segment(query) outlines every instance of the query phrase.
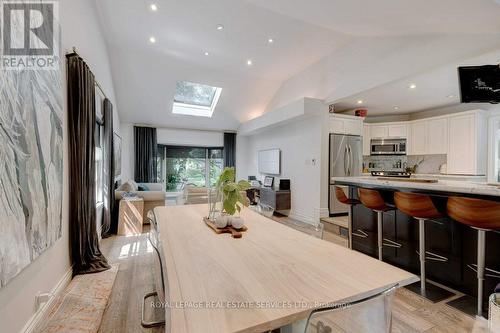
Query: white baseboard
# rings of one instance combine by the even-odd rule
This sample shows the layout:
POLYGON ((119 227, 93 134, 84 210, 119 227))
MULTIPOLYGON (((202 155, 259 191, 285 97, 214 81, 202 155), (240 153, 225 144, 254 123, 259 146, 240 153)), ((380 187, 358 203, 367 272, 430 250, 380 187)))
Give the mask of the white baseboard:
POLYGON ((46 319, 49 310, 56 299, 64 290, 68 285, 72 279, 73 271, 73 266, 71 266, 62 277, 51 291, 51 296, 47 302, 40 306, 23 328, 20 332, 26 333, 30 333, 34 332, 37 327, 46 319))
POLYGON ((316 224, 314 217, 304 215, 291 211, 289 217, 296 220, 313 225, 317 225, 316 224))
POLYGON ((322 218, 329 217, 329 209, 327 208, 316 208, 315 211, 315 219, 316 217, 319 221, 322 218))

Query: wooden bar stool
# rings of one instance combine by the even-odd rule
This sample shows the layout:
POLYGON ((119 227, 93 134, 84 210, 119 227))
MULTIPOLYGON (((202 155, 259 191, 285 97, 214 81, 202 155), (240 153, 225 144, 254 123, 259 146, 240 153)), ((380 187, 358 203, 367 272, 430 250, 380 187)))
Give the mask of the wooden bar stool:
POLYGON ((379 191, 363 188, 359 188, 359 196, 360 200, 367 208, 371 209, 377 213, 377 235, 378 255, 378 259, 382 261, 383 259, 383 232, 382 234, 383 228, 382 229, 383 219, 383 213, 394 209, 394 207, 388 206, 385 201, 382 197, 379 191))
POLYGON ((411 285, 407 288, 420 294, 433 302, 438 302, 451 296, 452 293, 437 286, 428 287, 426 283, 426 259, 438 261, 446 261, 447 259, 436 254, 432 253, 426 251, 425 224, 427 220, 440 218, 444 216, 436 208, 429 195, 400 192, 394 193, 394 201, 397 208, 404 213, 418 220, 419 228, 419 246, 420 276, 420 287, 418 290, 415 285, 411 285))
POLYGON ((353 199, 348 198, 342 188, 338 186, 335 186, 335 194, 338 201, 344 204, 349 205, 348 226, 349 228, 349 248, 352 249, 352 235, 353 231, 352 220, 352 212, 353 206, 354 206, 361 203, 359 200, 353 199))
POLYGON ((496 230, 500 230, 500 202, 485 200, 460 197, 450 197, 448 200, 447 209, 448 215, 456 221, 471 227, 477 230, 477 276, 477 316, 483 316, 483 288, 485 276, 485 252, 486 248, 485 237, 487 231, 496 230))

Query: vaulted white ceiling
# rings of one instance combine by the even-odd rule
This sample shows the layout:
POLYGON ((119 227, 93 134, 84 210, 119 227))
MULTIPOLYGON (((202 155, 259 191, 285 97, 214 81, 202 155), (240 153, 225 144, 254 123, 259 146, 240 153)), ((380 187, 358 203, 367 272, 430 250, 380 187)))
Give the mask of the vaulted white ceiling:
POLYGON ((108 47, 110 57, 118 107, 122 121, 185 128, 214 129, 236 129, 240 123, 262 114, 279 90, 281 95, 287 81, 329 55, 341 52, 347 46, 373 36, 397 36, 458 34, 463 32, 481 34, 500 33, 500 7, 492 0, 450 0, 428 1, 387 0, 152 0, 95 0, 108 47), (176 81, 191 81, 223 88, 219 103, 212 118, 204 118, 175 115, 171 112, 176 81), (148 7, 152 2, 158 5, 158 11, 154 12, 148 7), (157 41, 154 45, 148 41, 152 35, 157 41), (221 23, 225 28, 220 31, 215 28, 221 23), (245 65, 248 59, 252 60, 253 66, 245 65), (275 41, 271 44, 267 43, 269 38, 275 41))

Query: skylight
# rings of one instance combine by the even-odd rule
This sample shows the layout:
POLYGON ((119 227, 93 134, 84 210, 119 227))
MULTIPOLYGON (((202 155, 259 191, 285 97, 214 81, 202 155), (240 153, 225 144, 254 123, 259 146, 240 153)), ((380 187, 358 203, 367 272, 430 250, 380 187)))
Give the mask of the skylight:
POLYGON ((178 114, 205 117, 211 117, 218 102, 222 89, 216 87, 184 81, 179 81, 176 85, 176 93, 175 93, 172 113, 178 114))

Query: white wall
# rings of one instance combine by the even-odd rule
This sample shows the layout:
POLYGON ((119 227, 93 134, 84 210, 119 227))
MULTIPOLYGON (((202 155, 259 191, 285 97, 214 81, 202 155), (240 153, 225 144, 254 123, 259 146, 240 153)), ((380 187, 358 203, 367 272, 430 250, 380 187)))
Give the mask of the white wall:
POLYGON ((237 148, 241 152, 237 153, 237 162, 238 178, 245 178, 249 175, 254 175, 261 179, 265 176, 258 173, 258 151, 268 149, 279 148, 281 152, 281 174, 275 178, 276 183, 279 178, 291 179, 292 203, 290 213, 290 217, 309 223, 314 224, 319 220, 321 177, 322 137, 321 133, 323 120, 322 116, 313 116, 270 129, 264 130, 254 135, 246 137, 240 137, 240 143, 237 148))
MULTIPOLYGON (((187 146, 206 147, 223 147, 223 132, 214 131, 192 130, 165 128, 157 128, 157 140, 158 144, 187 146)), ((123 123, 120 125, 122 140, 122 181, 126 181, 134 178, 134 124, 128 123, 123 123)))
MULTIPOLYGON (((70 269, 68 230, 68 164, 66 90, 66 61, 63 65, 64 108, 63 112, 64 160, 63 209, 63 222, 62 237, 49 249, 45 252, 8 284, 0 290, 0 332, 18 332, 22 330, 36 312, 35 295, 41 292, 51 292, 70 269)), ((108 96, 115 106, 115 130, 119 130, 119 121, 108 57, 106 47, 97 21, 93 0, 65 0, 60 2, 60 17, 62 32, 62 52, 70 51, 74 45, 80 54, 87 62, 108 96)))

